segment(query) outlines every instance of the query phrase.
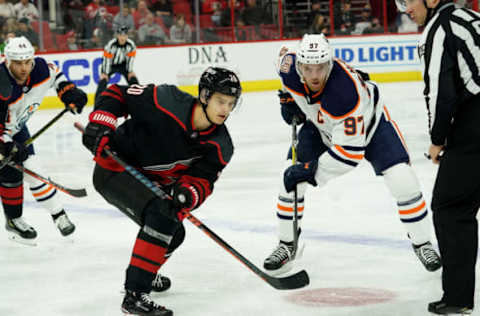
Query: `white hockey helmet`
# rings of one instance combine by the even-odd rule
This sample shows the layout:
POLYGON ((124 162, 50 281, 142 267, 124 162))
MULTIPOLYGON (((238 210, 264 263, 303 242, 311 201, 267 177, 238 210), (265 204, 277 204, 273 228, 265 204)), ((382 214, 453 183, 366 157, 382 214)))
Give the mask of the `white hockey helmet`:
POLYGON ((24 60, 33 59, 35 50, 29 40, 23 36, 19 37, 9 38, 5 47, 4 52, 7 61, 16 60, 24 60))
POLYGON ((328 75, 333 67, 333 51, 326 37, 322 34, 305 34, 300 42, 296 52, 296 68, 301 78, 302 76, 301 70, 300 68, 300 64, 328 64, 328 75))

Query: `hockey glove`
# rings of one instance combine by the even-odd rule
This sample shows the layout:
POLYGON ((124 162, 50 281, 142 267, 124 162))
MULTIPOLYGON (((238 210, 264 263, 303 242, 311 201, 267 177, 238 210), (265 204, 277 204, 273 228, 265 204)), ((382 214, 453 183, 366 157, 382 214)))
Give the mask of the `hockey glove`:
POLYGON ((182 219, 181 211, 185 210, 186 211, 190 211, 195 208, 198 204, 199 200, 199 195, 197 190, 192 184, 186 183, 177 183, 173 189, 173 204, 177 209, 180 214, 178 214, 179 218, 182 219))
POLYGON ((318 185, 315 179, 315 175, 317 170, 318 164, 318 160, 314 160, 304 163, 299 163, 295 165, 291 166, 285 170, 284 175, 284 185, 287 192, 290 192, 294 190, 296 185, 301 182, 308 182, 314 186, 318 185))
POLYGON ((278 90, 278 95, 280 100, 281 110, 281 114, 284 120, 287 124, 291 125, 294 117, 298 118, 297 119, 296 123, 301 124, 305 122, 306 118, 305 114, 302 112, 289 92, 283 92, 282 90, 278 90))
POLYGON ((76 87, 74 83, 67 81, 60 83, 59 88, 57 92, 58 96, 65 105, 65 107, 73 113, 79 114, 82 112, 83 108, 87 102, 87 97, 86 93, 82 90, 76 87))
POLYGON ((28 152, 26 148, 23 144, 14 141, 10 141, 5 143, 1 142, 0 143, 0 152, 5 158, 11 156, 12 156, 12 160, 17 163, 21 163, 28 159, 28 152))
POLYGON ((102 111, 95 111, 90 114, 89 118, 90 122, 86 127, 82 138, 82 142, 85 147, 90 150, 95 157, 101 157, 104 149, 109 143, 110 139, 113 135, 113 133, 116 127, 116 117, 112 114, 108 112, 102 111))

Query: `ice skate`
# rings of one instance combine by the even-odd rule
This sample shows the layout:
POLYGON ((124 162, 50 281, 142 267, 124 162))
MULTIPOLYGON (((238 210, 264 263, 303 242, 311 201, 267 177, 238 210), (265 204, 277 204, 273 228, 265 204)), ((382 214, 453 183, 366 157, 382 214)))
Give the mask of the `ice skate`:
POLYGON ((155 278, 152 282, 152 291, 157 292, 162 292, 168 290, 171 286, 171 280, 167 277, 160 274, 157 274, 155 278))
POLYGON ((155 303, 150 297, 149 293, 135 292, 126 289, 126 293, 121 307, 123 313, 127 315, 152 316, 173 316, 173 312, 166 308, 155 303))
POLYGON ((36 246, 36 241, 37 233, 34 228, 25 222, 22 217, 19 217, 14 219, 6 218, 6 222, 5 226, 10 240, 27 245, 36 246))
POLYGON ((434 249, 430 242, 427 242, 419 246, 412 244, 415 253, 421 262, 427 270, 432 272, 438 270, 442 266, 440 257, 434 249))
POLYGON ((304 242, 298 244, 297 253, 294 259, 292 258, 293 246, 293 242, 287 243, 280 241, 278 245, 270 255, 265 259, 264 264, 264 268, 266 272, 273 276, 283 274, 290 271, 293 267, 294 261, 300 259, 303 254, 303 250, 305 246, 304 242))
POLYGON ((437 302, 433 302, 428 305, 428 311, 433 315, 469 315, 472 313, 472 309, 465 307, 448 306, 447 304, 441 301, 435 301, 437 302))
POLYGON ((63 210, 59 213, 51 216, 53 217, 54 222, 62 235, 65 236, 71 235, 75 230, 75 226, 70 220, 66 214, 64 210, 63 210))

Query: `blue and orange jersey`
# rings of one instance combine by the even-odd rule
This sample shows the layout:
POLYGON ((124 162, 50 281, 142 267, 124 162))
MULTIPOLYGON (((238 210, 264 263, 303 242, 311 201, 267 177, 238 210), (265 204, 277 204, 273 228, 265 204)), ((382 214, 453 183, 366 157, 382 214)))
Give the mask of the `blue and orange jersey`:
POLYGON ((68 80, 54 63, 49 63, 44 59, 37 56, 34 60, 34 65, 33 69, 24 85, 19 85, 12 76, 5 63, 0 64, 0 71, 7 74, 12 89, 10 95, 5 98, 0 98, 0 124, 2 130, 1 137, 4 141, 8 141, 11 137, 21 130, 30 117, 38 108, 47 92, 49 88, 54 88, 58 89, 59 84, 68 80))
POLYGON ((383 106, 377 104, 382 102, 379 98, 378 89, 373 82, 363 80, 356 70, 340 59, 334 59, 332 68, 326 83, 321 91, 314 92, 310 90, 297 71, 296 56, 294 52, 289 51, 278 57, 277 70, 282 82, 284 89, 290 93, 299 107, 305 114, 308 120, 314 123, 321 135, 323 141, 330 149, 319 158, 319 170, 327 170, 329 174, 326 178, 342 174, 354 167, 363 159, 365 149, 374 133, 379 121, 383 106))

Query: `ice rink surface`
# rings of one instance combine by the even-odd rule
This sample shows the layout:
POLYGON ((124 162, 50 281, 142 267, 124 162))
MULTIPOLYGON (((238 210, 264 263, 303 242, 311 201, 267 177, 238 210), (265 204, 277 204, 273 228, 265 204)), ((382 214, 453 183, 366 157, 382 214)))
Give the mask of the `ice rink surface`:
MULTIPOLYGON (((292 291, 279 291, 270 287, 189 222, 185 221, 187 239, 161 270, 172 279, 172 287, 168 292, 151 296, 181 316, 283 316, 344 315, 375 316, 414 316, 427 315, 427 303, 441 297, 441 274, 427 272, 414 255, 398 217, 395 202, 390 196, 381 177, 375 177, 372 167, 365 160, 353 171, 332 181, 321 189, 310 187, 306 195, 302 237, 306 244, 303 258, 296 269, 306 269, 312 282, 304 289, 292 291)), ((39 232, 37 248, 10 242, 4 229, 0 228, 0 316, 94 316, 121 315, 120 307, 125 270, 128 264, 138 227, 113 207, 109 205, 94 191, 91 181, 93 163, 90 153, 82 147, 80 134, 72 127, 75 121, 87 122, 88 108, 80 118, 69 114, 33 143, 44 164, 38 172, 70 187, 87 187, 87 198, 70 198, 61 193, 67 212, 78 228, 71 241, 61 237, 47 212, 37 206, 29 191, 25 190, 24 218, 39 232)), ((234 156, 216 185, 215 191, 195 214, 211 229, 247 258, 260 267, 277 242, 275 207, 278 187, 286 153, 290 145, 291 130, 281 119, 276 91, 245 94, 241 109, 227 121, 236 148, 234 156)), ((422 154, 428 149, 427 120, 420 82, 380 85, 386 105, 403 132, 426 199, 430 201, 436 169, 422 154)), ((30 132, 34 132, 61 110, 38 111, 29 122, 30 132)))

